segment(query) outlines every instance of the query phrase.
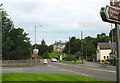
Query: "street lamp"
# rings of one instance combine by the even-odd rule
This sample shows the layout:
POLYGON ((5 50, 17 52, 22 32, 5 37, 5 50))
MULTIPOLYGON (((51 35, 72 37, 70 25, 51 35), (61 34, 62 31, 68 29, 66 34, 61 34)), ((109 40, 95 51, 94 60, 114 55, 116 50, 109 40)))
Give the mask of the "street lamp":
MULTIPOLYGON (((36 27, 38 26, 35 26, 35 50, 36 48, 36 27)), ((42 25, 40 25, 37 27, 42 27, 42 25)))
MULTIPOLYGON (((37 61, 37 59, 39 50, 37 49, 36 48, 36 27, 38 26, 35 26, 35 49, 33 51, 33 56, 31 57, 34 57, 35 61, 36 63, 37 61)), ((40 28, 42 25, 39 25, 40 28)))

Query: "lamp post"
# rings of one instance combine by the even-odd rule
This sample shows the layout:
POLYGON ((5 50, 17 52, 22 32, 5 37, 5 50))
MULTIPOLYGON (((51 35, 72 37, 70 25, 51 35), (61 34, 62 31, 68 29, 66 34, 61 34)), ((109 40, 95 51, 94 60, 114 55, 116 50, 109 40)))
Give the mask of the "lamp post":
MULTIPOLYGON (((36 49, 36 27, 38 26, 35 26, 35 49, 33 50, 34 54, 33 52, 34 56, 33 57, 35 58, 35 62, 37 63, 37 59, 36 58, 38 57, 38 53, 39 51, 40 50, 36 49)), ((42 25, 39 25, 40 28, 42 25)))
MULTIPOLYGON (((35 50, 36 48, 36 27, 38 26, 35 26, 35 50)), ((39 25, 39 27, 42 27, 42 25, 39 25)))

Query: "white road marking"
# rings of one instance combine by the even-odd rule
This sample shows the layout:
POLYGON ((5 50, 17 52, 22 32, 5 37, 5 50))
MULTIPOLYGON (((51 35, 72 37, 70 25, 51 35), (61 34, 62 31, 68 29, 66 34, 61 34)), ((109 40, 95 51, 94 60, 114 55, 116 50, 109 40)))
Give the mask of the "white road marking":
MULTIPOLYGON (((112 73, 116 73, 116 71, 106 70, 93 68, 85 67, 87 70, 88 69, 99 71, 109 72, 112 73)), ((63 63, 55 63, 58 64, 64 65, 71 66, 79 68, 84 68, 79 66, 75 66, 68 64, 70 65, 63 63)))

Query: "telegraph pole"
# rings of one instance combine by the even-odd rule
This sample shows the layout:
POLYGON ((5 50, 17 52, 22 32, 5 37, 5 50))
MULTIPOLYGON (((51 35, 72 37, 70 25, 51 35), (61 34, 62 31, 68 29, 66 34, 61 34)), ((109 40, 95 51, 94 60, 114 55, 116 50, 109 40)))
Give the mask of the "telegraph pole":
POLYGON ((112 36, 112 45, 111 43, 112 50, 113 62, 113 66, 115 64, 115 60, 113 59, 115 59, 114 50, 114 45, 113 41, 114 43, 113 38, 113 27, 111 22, 111 30, 112 34, 111 32, 112 36))
POLYGON ((69 56, 70 54, 70 36, 69 38, 69 56))
POLYGON ((81 44, 82 52, 81 50, 82 54, 82 64, 83 62, 83 32, 81 30, 81 44))

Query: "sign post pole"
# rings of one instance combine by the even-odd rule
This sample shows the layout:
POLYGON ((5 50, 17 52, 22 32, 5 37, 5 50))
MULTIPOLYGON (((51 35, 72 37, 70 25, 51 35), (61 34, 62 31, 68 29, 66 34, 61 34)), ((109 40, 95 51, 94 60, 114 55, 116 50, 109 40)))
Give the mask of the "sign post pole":
POLYGON ((116 63, 116 69, 117 83, 120 83, 120 0, 110 0, 110 6, 106 6, 106 8, 102 7, 100 13, 101 17, 103 21, 111 23, 115 23, 116 33, 116 45, 117 49, 116 47, 117 54, 116 63))
POLYGON ((116 44, 117 48, 117 60, 116 71, 117 79, 117 83, 120 83, 120 36, 119 38, 120 34, 120 28, 119 30, 120 27, 118 23, 116 23, 115 26, 117 33, 116 37, 117 35, 117 46, 116 44))

